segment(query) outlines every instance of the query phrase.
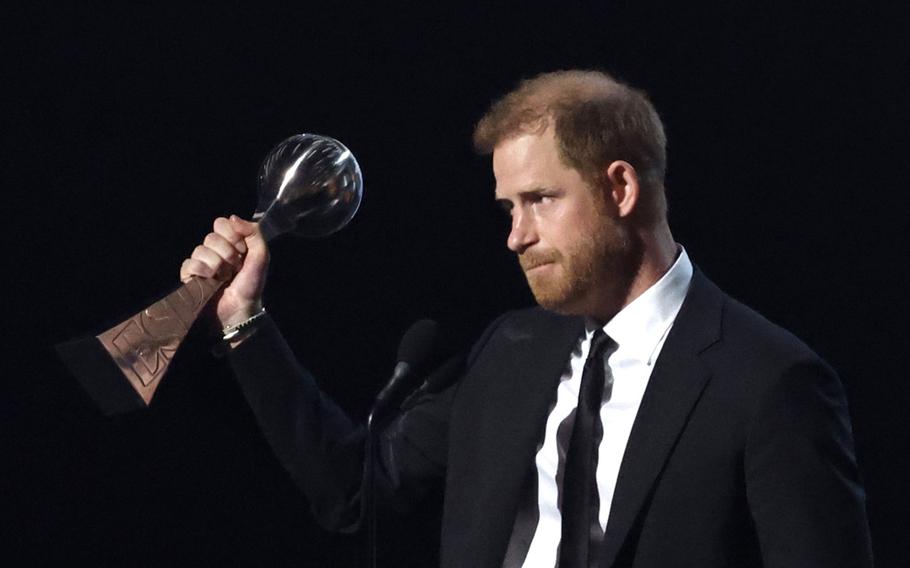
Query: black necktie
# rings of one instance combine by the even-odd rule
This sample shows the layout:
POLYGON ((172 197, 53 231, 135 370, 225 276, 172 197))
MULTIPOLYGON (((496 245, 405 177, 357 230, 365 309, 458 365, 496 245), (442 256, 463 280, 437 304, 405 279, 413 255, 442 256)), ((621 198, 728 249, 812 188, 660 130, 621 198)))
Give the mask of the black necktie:
POLYGON ((598 544, 602 537, 598 516, 599 506, 595 475, 597 460, 596 433, 601 425, 599 415, 605 381, 605 367, 604 350, 616 343, 599 328, 594 334, 583 371, 573 429, 566 456, 561 505, 562 531, 559 549, 559 568, 589 568, 596 560, 591 553, 593 544, 598 544))

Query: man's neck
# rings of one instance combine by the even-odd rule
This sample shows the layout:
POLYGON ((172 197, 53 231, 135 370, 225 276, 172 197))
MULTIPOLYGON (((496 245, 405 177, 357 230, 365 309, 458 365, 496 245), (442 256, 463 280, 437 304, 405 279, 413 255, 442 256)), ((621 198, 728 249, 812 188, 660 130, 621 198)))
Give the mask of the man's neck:
POLYGON ((661 279, 672 266, 680 250, 665 222, 658 227, 642 236, 643 248, 642 261, 638 271, 633 280, 625 299, 620 309, 630 303, 661 279))
POLYGON ((622 290, 617 291, 612 299, 607 301, 598 314, 588 314, 598 321, 604 323, 609 320, 623 308, 640 296, 663 277, 672 266, 678 254, 679 249, 666 222, 638 234, 642 244, 642 252, 640 261, 628 285, 622 290))

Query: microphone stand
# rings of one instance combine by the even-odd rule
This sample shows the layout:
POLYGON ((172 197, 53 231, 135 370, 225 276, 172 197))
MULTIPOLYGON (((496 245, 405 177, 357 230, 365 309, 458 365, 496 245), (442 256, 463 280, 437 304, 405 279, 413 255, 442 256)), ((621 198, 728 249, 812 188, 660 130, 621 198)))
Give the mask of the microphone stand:
POLYGON ((377 517, 375 489, 376 485, 374 466, 378 457, 376 453, 379 447, 377 443, 378 436, 394 414, 388 411, 395 409, 406 411, 413 407, 421 395, 438 393, 449 386, 460 376, 465 364, 465 356, 458 355, 450 358, 431 374, 422 387, 410 394, 400 405, 390 406, 388 401, 396 398, 385 392, 380 394, 373 406, 367 420, 366 427, 364 480, 362 486, 362 513, 367 525, 367 568, 376 568, 377 517))
POLYGON ((363 491, 362 495, 364 516, 367 524, 367 568, 376 568, 377 554, 377 516, 375 491, 376 487, 376 477, 374 465, 377 457, 376 453, 378 445, 376 441, 378 435, 382 430, 385 420, 376 417, 381 416, 382 404, 377 403, 372 408, 367 420, 365 447, 365 459, 363 491))
POLYGON ((366 430, 364 478, 362 486, 362 516, 367 524, 367 568, 376 568, 376 548, 377 528, 375 464, 377 460, 377 438, 388 419, 399 406, 402 393, 407 390, 409 382, 415 375, 420 365, 426 363, 436 339, 438 323, 424 319, 414 323, 403 336, 399 347, 398 360, 390 380, 377 396, 368 417, 366 430))

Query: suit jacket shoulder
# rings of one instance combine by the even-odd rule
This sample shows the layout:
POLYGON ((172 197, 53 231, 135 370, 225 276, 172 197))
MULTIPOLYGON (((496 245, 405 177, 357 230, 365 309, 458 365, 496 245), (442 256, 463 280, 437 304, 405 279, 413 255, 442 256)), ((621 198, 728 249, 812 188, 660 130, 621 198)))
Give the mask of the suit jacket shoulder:
POLYGON ((681 558, 674 566, 868 566, 870 557, 862 487, 859 482, 844 393, 836 374, 800 340, 725 294, 698 270, 654 368, 625 451, 606 532, 602 566, 667 566, 667 558, 681 558))

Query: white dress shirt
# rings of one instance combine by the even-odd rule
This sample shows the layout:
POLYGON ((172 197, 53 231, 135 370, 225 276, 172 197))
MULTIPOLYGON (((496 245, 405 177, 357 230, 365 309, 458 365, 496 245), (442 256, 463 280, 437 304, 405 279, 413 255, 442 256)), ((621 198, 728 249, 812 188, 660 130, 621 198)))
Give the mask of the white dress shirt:
MULTIPOLYGON (((606 362, 605 375, 607 379, 600 413, 604 433, 599 448, 596 478, 600 504, 599 517, 601 528, 605 530, 620 466, 633 424, 653 368, 664 342, 687 293, 694 269, 685 250, 680 247, 680 253, 674 264, 661 279, 625 307, 603 326, 604 332, 618 344, 606 362)), ((557 440, 557 429, 577 406, 579 387, 595 324, 587 322, 585 333, 579 340, 571 355, 558 387, 556 401, 547 419, 543 443, 536 455, 538 508, 539 518, 522 567, 556 567, 559 541, 561 536, 561 516, 557 505, 559 497, 556 474, 566 450, 557 440)))

